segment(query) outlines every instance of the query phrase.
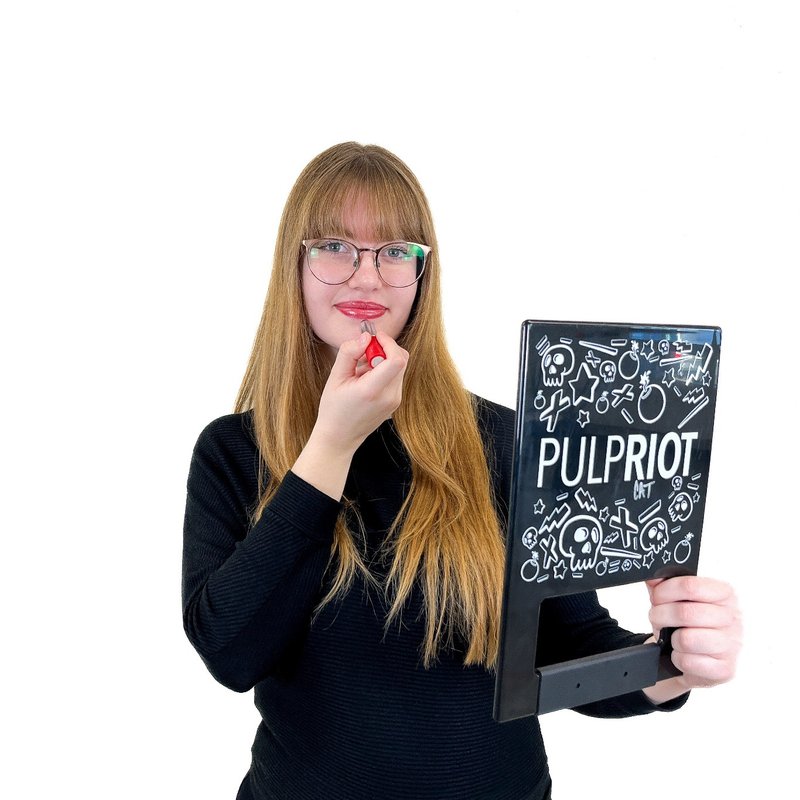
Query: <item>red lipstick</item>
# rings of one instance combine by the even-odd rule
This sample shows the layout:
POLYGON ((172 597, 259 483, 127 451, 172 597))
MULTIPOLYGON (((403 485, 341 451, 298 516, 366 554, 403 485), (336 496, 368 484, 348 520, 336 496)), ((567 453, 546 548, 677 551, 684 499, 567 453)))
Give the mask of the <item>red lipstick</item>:
POLYGON ((366 319, 361 321, 361 331, 370 333, 372 337, 366 349, 366 356, 368 364, 373 368, 387 357, 376 337, 376 330, 374 324, 366 319))

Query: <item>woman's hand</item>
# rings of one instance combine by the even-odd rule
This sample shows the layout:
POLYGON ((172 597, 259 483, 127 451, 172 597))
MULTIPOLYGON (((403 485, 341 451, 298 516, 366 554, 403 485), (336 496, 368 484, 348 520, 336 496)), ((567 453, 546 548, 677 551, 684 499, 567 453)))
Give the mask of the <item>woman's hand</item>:
POLYGON ((651 603, 649 618, 653 627, 655 642, 663 628, 678 628, 672 634, 672 662, 684 674, 660 682, 644 691, 653 702, 661 703, 678 696, 693 688, 708 687, 728 681, 734 677, 742 636, 741 617, 735 592, 727 583, 697 576, 681 576, 672 578, 646 581, 651 603))
POLYGON ((409 354, 385 333, 378 333, 377 337, 386 354, 385 360, 370 369, 364 354, 371 338, 370 333, 362 333, 357 339, 345 341, 340 348, 323 391, 313 435, 323 439, 332 445, 354 452, 367 436, 392 415, 402 401, 402 387, 409 354))
POLYGON ((353 454, 364 440, 384 421, 390 418, 402 401, 402 386, 409 354, 389 336, 379 331, 377 337, 386 355, 386 359, 372 368, 366 363, 365 352, 371 338, 369 333, 362 333, 357 339, 345 341, 340 348, 321 396, 317 419, 309 440, 292 469, 294 473, 335 499, 341 498, 353 454))

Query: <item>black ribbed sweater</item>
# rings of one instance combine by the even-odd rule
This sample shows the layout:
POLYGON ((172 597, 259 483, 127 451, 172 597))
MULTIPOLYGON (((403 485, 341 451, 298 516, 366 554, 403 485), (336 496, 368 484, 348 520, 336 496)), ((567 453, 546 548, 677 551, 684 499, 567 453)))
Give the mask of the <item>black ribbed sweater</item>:
MULTIPOLYGON (((310 614, 322 595, 334 524, 342 506, 289 471, 258 523, 249 530, 248 513, 257 500, 258 452, 252 432, 252 412, 222 416, 204 428, 193 451, 188 478, 184 533, 182 597, 185 633, 216 680, 239 693, 255 688, 255 703, 262 717, 253 746, 248 786, 258 800, 539 800, 550 781, 537 718, 533 716, 499 724, 492 719, 494 675, 480 667, 463 667, 463 643, 428 671, 420 665, 419 648, 425 631, 418 588, 404 607, 402 622, 384 635, 385 602, 380 592, 368 591, 360 578, 343 601, 327 605, 311 627, 310 614)), ((366 528, 366 554, 370 560, 398 511, 412 472, 391 420, 368 437, 354 456, 344 494, 357 503, 366 528)), ((590 593, 556 599, 543 606, 538 655, 545 664, 642 642, 645 637, 623 631, 590 593)), ((479 399, 479 420, 503 520, 507 519, 514 411, 479 399)), ((656 709, 640 691, 579 709, 585 713, 613 717, 647 713, 656 709)), ((385 569, 375 563, 375 575, 385 575, 385 569)))

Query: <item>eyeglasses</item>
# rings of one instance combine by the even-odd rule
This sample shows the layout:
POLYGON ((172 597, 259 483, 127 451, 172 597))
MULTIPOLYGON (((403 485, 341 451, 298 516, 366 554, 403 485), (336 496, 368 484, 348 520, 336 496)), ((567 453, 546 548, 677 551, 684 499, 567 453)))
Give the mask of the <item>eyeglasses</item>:
POLYGON ((302 241, 306 254, 306 261, 311 272, 321 282, 334 285, 344 283, 351 279, 360 266, 362 253, 370 252, 375 254, 375 267, 381 280, 387 285, 396 288, 408 287, 420 279, 425 269, 431 249, 428 245, 401 241, 384 244, 377 248, 359 248, 348 241, 336 238, 322 238, 302 241))

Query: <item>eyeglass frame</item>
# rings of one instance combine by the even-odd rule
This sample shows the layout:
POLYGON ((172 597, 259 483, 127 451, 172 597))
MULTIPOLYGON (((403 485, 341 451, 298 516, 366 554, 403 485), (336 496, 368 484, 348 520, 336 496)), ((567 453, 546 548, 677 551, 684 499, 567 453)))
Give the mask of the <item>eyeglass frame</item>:
POLYGON ((362 253, 368 251, 374 253, 372 263, 382 283, 390 288, 405 288, 412 286, 418 282, 426 270, 432 247, 421 243, 406 241, 405 243, 419 247, 423 252, 423 266, 413 281, 403 286, 395 286, 387 282, 381 274, 378 258, 378 253, 385 247, 391 244, 399 244, 404 240, 391 240, 380 245, 376 248, 360 248, 348 240, 337 236, 311 238, 300 241, 305 251, 304 259, 312 275, 321 282, 327 285, 339 285, 349 282, 361 266, 362 253), (346 279, 338 282, 331 282, 325 281, 318 277, 308 262, 309 251, 314 243, 326 240, 340 241, 353 247, 356 252, 356 262, 352 272, 346 279))

